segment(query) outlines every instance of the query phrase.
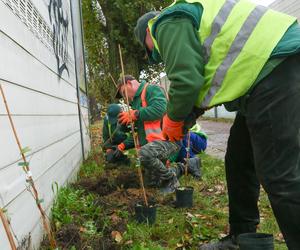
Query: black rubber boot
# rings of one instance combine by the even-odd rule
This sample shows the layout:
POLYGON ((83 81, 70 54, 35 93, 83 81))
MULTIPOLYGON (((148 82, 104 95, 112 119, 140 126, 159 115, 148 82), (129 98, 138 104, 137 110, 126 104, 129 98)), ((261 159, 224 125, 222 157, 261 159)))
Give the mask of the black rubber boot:
POLYGON ((170 179, 168 181, 164 181, 160 190, 161 193, 166 194, 167 194, 175 192, 175 191, 180 185, 179 181, 178 180, 176 175, 174 173, 174 176, 170 179))
POLYGON ((202 244, 199 248, 199 250, 235 250, 239 249, 238 246, 236 239, 236 237, 232 235, 228 235, 217 242, 208 243, 206 244, 202 244))
POLYGON ((188 172, 190 174, 196 179, 200 180, 201 178, 201 162, 200 158, 196 157, 188 159, 187 158, 188 172))

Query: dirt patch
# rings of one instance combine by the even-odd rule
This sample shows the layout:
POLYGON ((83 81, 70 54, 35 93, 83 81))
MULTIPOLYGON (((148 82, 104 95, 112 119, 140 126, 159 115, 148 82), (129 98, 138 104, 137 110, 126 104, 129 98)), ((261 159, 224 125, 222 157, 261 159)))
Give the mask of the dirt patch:
POLYGON ((56 233, 56 238, 58 245, 64 249, 68 249, 69 247, 74 246, 77 248, 75 249, 82 249, 82 243, 80 234, 79 229, 76 225, 72 224, 68 224, 64 226, 57 232, 56 233))
MULTIPOLYGON (((112 193, 106 196, 101 197, 97 200, 97 204, 98 204, 105 208, 105 209, 108 213, 112 213, 117 209, 122 209, 120 208, 126 209, 129 213, 133 213, 134 211, 134 207, 136 203, 144 200, 143 195, 141 189, 131 188, 127 189, 119 189, 112 193)), ((154 197, 156 197, 158 191, 154 189, 147 189, 147 198, 149 202, 155 200, 154 197)))
POLYGON ((140 185, 138 176, 136 172, 131 170, 132 171, 125 170, 123 171, 116 172, 110 171, 105 171, 105 172, 101 177, 95 178, 83 178, 74 184, 72 185, 76 188, 82 188, 89 192, 93 192, 96 193, 101 196, 105 196, 111 194, 118 189, 139 188, 140 185))
POLYGON ((107 177, 104 176, 96 179, 94 178, 84 178, 80 180, 76 183, 73 186, 77 188, 82 188, 89 192, 93 192, 99 194, 97 195, 103 196, 107 195, 113 192, 117 189, 117 185, 107 177))
MULTIPOLYGON (((83 229, 73 224, 69 224, 62 227, 56 234, 56 239, 57 243, 60 247, 60 249, 69 249, 74 246, 77 249, 94 249, 103 250, 107 249, 116 250, 121 248, 112 240, 110 236, 112 231, 116 228, 113 224, 109 227, 105 228, 103 237, 94 237, 88 238, 83 235, 83 229)), ((123 223, 124 232, 127 225, 123 223)), ((101 227, 98 229, 102 231, 101 227)))
POLYGON ((116 180, 115 180, 118 187, 121 187, 126 189, 131 188, 138 188, 140 187, 139 178, 137 172, 131 171, 122 171, 124 172, 120 172, 120 173, 116 178, 116 180))

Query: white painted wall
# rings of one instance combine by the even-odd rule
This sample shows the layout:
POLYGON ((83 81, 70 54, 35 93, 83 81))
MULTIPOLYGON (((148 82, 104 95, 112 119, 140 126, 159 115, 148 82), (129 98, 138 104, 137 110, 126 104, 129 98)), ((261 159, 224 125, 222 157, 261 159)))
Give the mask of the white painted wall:
POLYGON ((297 17, 299 21, 300 19, 300 1, 298 0, 278 0, 274 2, 269 6, 269 7, 275 10, 291 15, 297 17))
MULTIPOLYGON (((43 207, 49 211, 54 196, 51 189, 52 183, 56 182, 61 186, 74 176, 83 158, 82 151, 82 142, 80 130, 79 113, 82 119, 83 141, 85 156, 89 152, 90 145, 86 127, 88 123, 87 99, 83 91, 80 91, 80 97, 81 113, 78 109, 78 103, 74 54, 72 21, 70 7, 70 0, 63 0, 61 12, 68 21, 66 35, 64 41, 59 41, 59 45, 64 44, 65 57, 58 55, 59 63, 52 43, 54 27, 57 29, 61 23, 55 22, 54 13, 56 0, 0 0, 0 82, 5 92, 7 100, 19 138, 23 147, 27 146, 31 148, 30 158, 30 166, 40 197, 44 199, 43 207), (64 62, 69 70, 63 70, 60 74, 58 69, 64 62), (51 4, 52 8, 49 16, 49 4, 51 4)), ((17 238, 15 243, 19 246, 22 240, 31 238, 31 249, 36 248, 40 242, 42 231, 40 216, 33 198, 26 189, 25 182, 25 176, 22 170, 17 164, 21 159, 6 113, 2 97, 0 98, 0 206, 6 209, 11 222, 12 228, 17 238)), ((2 224, 0 222, 0 250, 10 249, 2 224)), ((79 32, 77 27, 75 33, 79 32)))

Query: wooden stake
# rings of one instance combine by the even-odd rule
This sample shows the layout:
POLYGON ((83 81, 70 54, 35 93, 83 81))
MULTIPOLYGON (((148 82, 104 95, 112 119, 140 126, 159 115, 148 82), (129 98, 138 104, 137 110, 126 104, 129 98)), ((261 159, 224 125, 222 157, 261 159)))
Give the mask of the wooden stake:
POLYGON ((0 216, 6 233, 12 250, 17 250, 12 234, 9 226, 9 223, 1 207, 0 209, 0 216))
POLYGON ((39 210, 41 215, 44 228, 48 236, 50 243, 50 244, 53 249, 56 248, 56 243, 52 233, 51 229, 48 224, 47 217, 46 219, 46 214, 41 205, 37 189, 36 188, 32 177, 30 171, 29 164, 22 149, 21 144, 18 137, 13 121, 11 115, 6 99, 1 83, 0 85, 0 89, 3 99, 7 113, 13 132, 16 141, 19 148, 20 153, 22 157, 24 165, 23 169, 27 175, 27 181, 30 185, 33 191, 33 195, 36 202, 36 204, 39 210))
POLYGON ((109 75, 111 78, 113 83, 116 88, 117 90, 118 88, 118 87, 112 75, 111 74, 110 72, 109 75))
POLYGON ((185 176, 189 175, 188 174, 188 164, 190 156, 190 137, 191 133, 192 132, 188 131, 188 139, 187 152, 187 156, 185 166, 185 176))
MULTIPOLYGON (((136 156, 139 162, 139 150, 140 146, 139 143, 138 138, 134 130, 134 123, 132 119, 131 112, 129 106, 129 101, 128 96, 127 89, 125 86, 125 91, 126 103, 128 107, 129 119, 130 119, 131 129, 134 141, 135 146, 136 156)), ((141 168, 142 167, 138 166, 138 173, 140 180, 140 182, 144 198, 145 204, 148 208, 148 202, 144 185, 143 177, 142 173, 141 168)), ((119 50, 120 60, 122 72, 123 83, 126 84, 125 81, 124 65, 123 62, 121 48, 120 43, 119 46, 119 50)), ((140 165, 140 162, 139 163, 140 165)))

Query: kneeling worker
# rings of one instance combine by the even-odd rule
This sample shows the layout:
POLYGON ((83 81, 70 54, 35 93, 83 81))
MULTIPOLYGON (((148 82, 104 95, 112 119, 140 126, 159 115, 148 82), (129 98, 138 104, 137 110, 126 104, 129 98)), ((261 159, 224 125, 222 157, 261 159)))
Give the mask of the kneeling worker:
POLYGON ((125 147, 124 141, 128 138, 124 128, 118 122, 118 116, 121 111, 121 106, 118 104, 109 104, 106 116, 104 118, 103 127, 102 131, 103 143, 102 147, 105 152, 105 158, 108 163, 115 163, 122 162, 129 163, 129 159, 120 150, 116 150, 117 148, 124 149, 125 147))
MULTIPOLYGON (((141 147, 139 151, 139 155, 141 164, 144 168, 146 173, 149 177, 150 184, 161 187, 163 192, 167 193, 172 192, 179 186, 178 178, 182 173, 181 169, 182 165, 175 167, 167 168, 165 164, 170 155, 175 153, 179 150, 179 146, 175 142, 167 141, 162 134, 161 127, 161 120, 166 111, 166 105, 167 101, 164 92, 159 86, 152 84, 140 83, 133 77, 126 74, 124 83, 122 78, 119 80, 117 97, 126 97, 126 92, 132 108, 130 112, 131 118, 134 123, 137 130, 138 138, 141 147)), ((129 124, 130 122, 129 112, 122 112, 119 116, 119 122, 122 124, 129 124)), ((191 164, 188 168, 188 172, 193 175, 199 175, 199 168, 195 168, 191 164)))

